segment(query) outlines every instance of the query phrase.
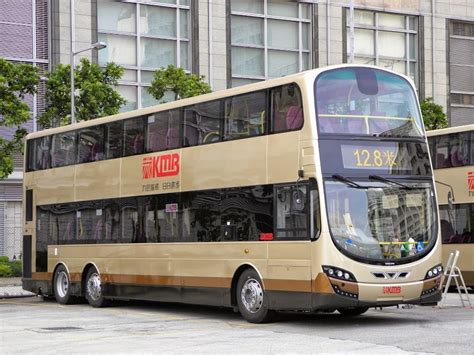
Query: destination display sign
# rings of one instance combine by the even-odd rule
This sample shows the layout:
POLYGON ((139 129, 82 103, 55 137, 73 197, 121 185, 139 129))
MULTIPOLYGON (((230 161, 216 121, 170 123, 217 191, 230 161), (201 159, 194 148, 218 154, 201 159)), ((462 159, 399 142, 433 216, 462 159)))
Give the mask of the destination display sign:
POLYGON ((393 175, 431 175, 431 169, 427 145, 425 143, 386 141, 353 141, 331 140, 319 140, 323 173, 328 174, 340 174, 345 175, 349 174, 362 175, 378 174, 393 175))
MULTIPOLYGON (((341 151, 344 168, 353 169, 391 169, 397 167, 398 146, 379 146, 357 145, 341 145, 341 151)), ((398 162, 399 165, 402 162, 398 162)))

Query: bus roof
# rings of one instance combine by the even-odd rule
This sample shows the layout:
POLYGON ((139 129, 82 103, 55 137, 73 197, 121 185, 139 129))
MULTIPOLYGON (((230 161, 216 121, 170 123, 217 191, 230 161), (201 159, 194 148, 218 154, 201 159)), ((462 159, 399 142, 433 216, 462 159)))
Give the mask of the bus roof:
POLYGON ((468 124, 470 125, 456 126, 447 128, 428 131, 427 132, 427 136, 429 137, 434 136, 438 136, 450 134, 474 131, 474 124, 468 124))
POLYGON ((106 116, 60 127, 52 128, 30 133, 26 136, 26 140, 37 138, 45 136, 98 125, 129 118, 147 115, 176 108, 219 99, 231 96, 234 96, 273 87, 300 81, 308 79, 312 82, 317 75, 323 72, 340 68, 355 67, 368 67, 388 72, 404 78, 414 86, 412 79, 404 75, 385 68, 382 68, 369 65, 357 64, 338 64, 310 70, 282 77, 245 85, 233 88, 221 90, 214 92, 189 98, 179 100, 139 109, 125 112, 109 116, 106 116))

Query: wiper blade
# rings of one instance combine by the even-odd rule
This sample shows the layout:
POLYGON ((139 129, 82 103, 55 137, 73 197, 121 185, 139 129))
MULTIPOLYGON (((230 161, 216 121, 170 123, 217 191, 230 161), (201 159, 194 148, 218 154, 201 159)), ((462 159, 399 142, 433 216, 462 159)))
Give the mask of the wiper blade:
POLYGON ((397 185, 404 188, 405 189, 417 189, 417 187, 409 186, 405 184, 392 180, 388 179, 378 175, 370 175, 369 178, 370 179, 392 184, 397 185))
POLYGON ((355 182, 343 176, 338 174, 335 174, 331 176, 333 177, 333 178, 342 182, 351 187, 363 189, 367 187, 358 184, 355 182))

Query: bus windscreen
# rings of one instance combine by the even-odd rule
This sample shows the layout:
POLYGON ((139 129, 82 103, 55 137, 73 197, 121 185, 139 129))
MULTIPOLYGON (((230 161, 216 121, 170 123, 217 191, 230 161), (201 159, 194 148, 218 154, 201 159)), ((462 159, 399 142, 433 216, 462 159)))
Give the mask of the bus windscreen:
POLYGON ((415 94, 410 84, 402 77, 386 71, 365 67, 349 67, 331 70, 323 73, 316 79, 315 88, 319 133, 323 135, 350 135, 398 137, 422 137, 422 125, 415 94))

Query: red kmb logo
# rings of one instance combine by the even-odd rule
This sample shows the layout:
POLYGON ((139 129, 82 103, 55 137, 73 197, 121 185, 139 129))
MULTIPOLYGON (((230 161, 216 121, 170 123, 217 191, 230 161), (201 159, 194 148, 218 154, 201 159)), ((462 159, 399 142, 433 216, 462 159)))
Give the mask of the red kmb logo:
POLYGON ((468 174, 468 187, 469 191, 474 191, 474 172, 470 172, 466 173, 468 174))
POLYGON ((163 177, 178 175, 180 169, 179 164, 180 156, 176 153, 168 154, 150 157, 143 157, 142 167, 143 179, 147 179, 163 177))

